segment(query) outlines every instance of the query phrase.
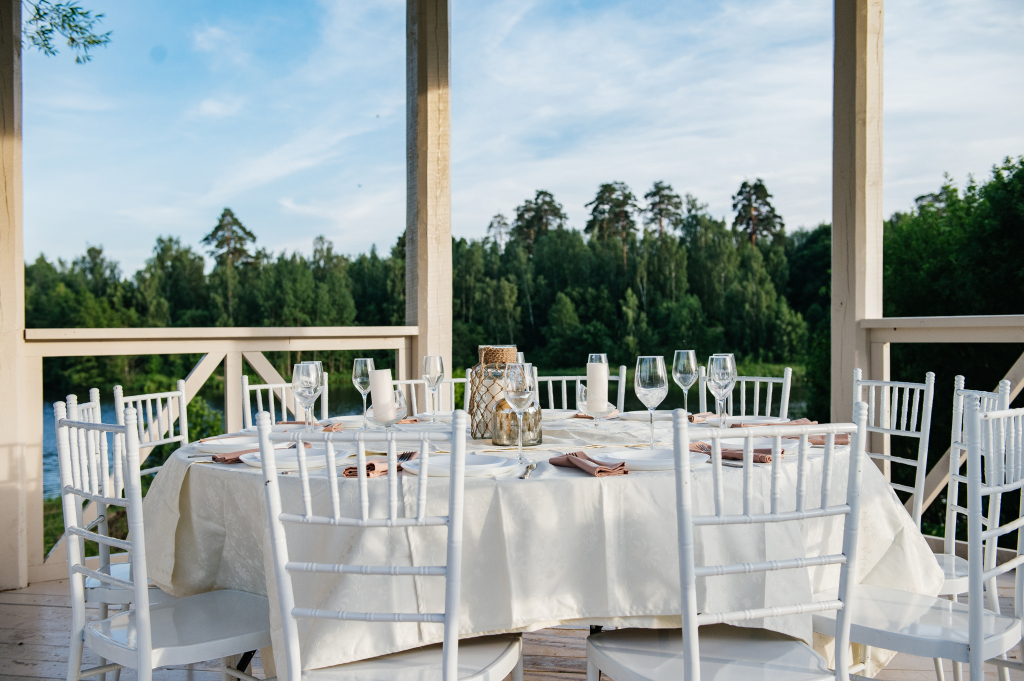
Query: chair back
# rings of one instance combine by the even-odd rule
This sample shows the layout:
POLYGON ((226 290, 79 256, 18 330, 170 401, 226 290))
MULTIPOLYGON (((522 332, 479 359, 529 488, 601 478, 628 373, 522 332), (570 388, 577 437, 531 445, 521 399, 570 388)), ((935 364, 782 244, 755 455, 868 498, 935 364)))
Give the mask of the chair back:
MULTIPOLYGON (((302 407, 294 397, 292 390, 291 383, 278 383, 250 384, 247 375, 241 374, 243 413, 243 428, 252 428, 252 406, 250 393, 254 392, 256 397, 256 412, 268 411, 271 422, 276 423, 279 415, 283 421, 288 419, 288 411, 292 413, 293 418, 298 418, 302 411, 302 407), (280 415, 275 409, 275 394, 280 410, 280 415), (266 394, 266 408, 264 404, 264 394, 266 394)), ((322 390, 318 399, 320 403, 320 420, 329 419, 328 400, 328 372, 323 372, 322 390)))
POLYGON ((944 553, 951 555, 955 554, 956 530, 961 514, 966 521, 967 507, 960 504, 960 494, 967 480, 963 466, 966 461, 967 451, 963 443, 964 415, 964 401, 966 396, 973 395, 979 398, 979 409, 983 412, 1009 409, 1011 384, 1007 379, 1000 381, 997 393, 965 389, 965 376, 959 375, 954 378, 954 393, 950 451, 949 456, 949 479, 947 487, 947 501, 944 540, 944 553))
MULTIPOLYGON (((965 394, 964 399, 964 438, 961 444, 967 449, 968 527, 968 572, 970 679, 984 679, 984 644, 986 633, 983 625, 985 608, 1000 613, 996 580, 999 575, 1016 570, 1014 585, 1015 618, 1024 617, 1024 576, 1019 568, 1024 562, 1024 543, 1018 534, 1016 557, 996 566, 998 537, 1019 531, 1024 525, 1024 510, 1019 506, 1015 517, 1003 524, 1001 516, 1001 497, 1007 493, 1021 490, 1024 485, 1024 409, 1000 409, 982 412, 981 399, 977 394, 965 394)), ((1000 666, 1024 670, 1024 663, 1001 661, 1000 666)))
MULTIPOLYGON (((788 405, 791 391, 792 371, 791 367, 786 367, 782 377, 764 377, 738 376, 732 393, 726 400, 727 413, 731 416, 772 416, 773 394, 775 387, 779 386, 778 407, 774 415, 781 420, 788 418, 788 405), (739 391, 740 410, 738 415, 734 411, 734 397, 737 390, 739 391), (747 401, 748 387, 752 388, 751 411, 747 411, 747 401), (763 404, 761 400, 762 386, 765 394, 763 404)), ((700 366, 698 370, 698 383, 699 405, 701 413, 707 411, 707 396, 710 391, 707 387, 706 367, 700 366)))
POLYGON ((456 410, 450 430, 372 430, 334 433, 314 432, 273 433, 268 413, 257 414, 261 457, 275 571, 289 676, 292 680, 302 678, 297 618, 390 622, 439 623, 443 625, 443 681, 457 681, 465 448, 468 419, 466 411, 456 410), (310 524, 338 528, 400 528, 447 527, 446 564, 432 566, 372 565, 308 562, 291 555, 287 539, 290 533, 310 524), (355 612, 317 607, 299 607, 295 602, 293 579, 296 573, 414 577, 442 577, 446 580, 444 612, 355 612), (450 451, 450 478, 447 516, 427 515, 428 473, 431 443, 448 443, 450 451), (283 512, 274 449, 274 442, 296 442, 302 509, 299 513, 283 512), (387 516, 372 516, 370 492, 366 474, 366 442, 387 442, 387 516), (335 445, 355 443, 358 479, 344 483, 358 486, 358 514, 345 515, 337 470, 335 445), (403 496, 399 484, 397 447, 399 443, 419 449, 415 515, 403 511, 403 496), (314 509, 309 472, 306 461, 305 442, 325 444, 327 461, 326 476, 316 480, 326 482, 330 495, 318 489, 315 497, 325 505, 329 495, 330 509, 314 509))
POLYGON ((915 383, 863 379, 861 368, 854 369, 854 402, 865 401, 868 405, 868 432, 919 439, 917 456, 913 458, 893 456, 888 454, 868 452, 867 456, 873 459, 893 462, 915 468, 914 486, 891 482, 892 489, 912 495, 912 517, 920 530, 927 465, 927 460, 935 376, 931 371, 926 374, 925 382, 921 384, 915 383), (863 397, 866 389, 868 398, 863 397))
POLYGON ((700 625, 743 621, 832 610, 837 610, 835 658, 836 678, 845 681, 849 678, 850 591, 857 582, 856 567, 861 477, 863 465, 867 405, 859 402, 854 409, 855 423, 796 426, 763 426, 743 428, 740 434, 731 429, 691 427, 685 411, 680 409, 673 412, 674 445, 682 603, 682 625, 685 661, 684 681, 700 681, 700 666, 698 629, 700 625), (794 522, 835 516, 844 518, 842 553, 811 556, 805 554, 758 563, 695 565, 694 527, 794 522), (697 580, 717 575, 795 570, 828 565, 841 565, 837 599, 798 603, 728 612, 701 612, 697 600, 697 580), (710 440, 714 514, 698 515, 693 506, 690 442, 696 440, 710 440), (770 506, 759 513, 753 496, 763 490, 760 482, 754 480, 753 443, 754 438, 773 438, 771 474, 770 506), (835 440, 836 433, 849 433, 852 442, 846 475, 846 496, 842 501, 831 498, 831 484, 842 476, 842 469, 834 470, 837 451, 835 440), (783 500, 783 465, 781 446, 782 438, 799 438, 795 483, 791 488, 793 495, 783 500), (807 482, 810 473, 809 440, 810 435, 825 435, 820 488, 817 495, 808 493, 807 482), (721 438, 744 439, 743 471, 723 471, 721 438), (742 499, 724 492, 723 475, 742 475, 742 499))
MULTIPOLYGON (((456 407, 456 384, 464 384, 464 389, 461 409, 466 410, 468 402, 468 389, 467 378, 446 378, 442 380, 437 389, 438 397, 438 411, 444 410, 444 396, 448 393, 448 404, 453 412, 456 407)), ((419 413, 417 399, 417 387, 421 388, 429 406, 429 389, 424 379, 400 379, 393 381, 393 385, 396 390, 401 389, 406 393, 408 403, 411 409, 409 416, 419 413)))
MULTIPOLYGON (((177 390, 171 391, 130 396, 125 396, 120 385, 114 386, 114 396, 116 416, 119 425, 125 425, 124 419, 125 409, 132 407, 137 415, 136 429, 140 447, 146 450, 142 460, 157 446, 177 442, 181 446, 188 444, 187 406, 188 400, 185 389, 185 380, 177 380, 177 390), (177 432, 175 432, 175 422, 177 422, 177 432)), ((141 474, 146 475, 158 471, 159 467, 142 470, 141 474)))
MULTIPOLYGON (((537 376, 535 367, 535 374, 539 407, 541 388, 546 382, 547 408, 552 409, 556 408, 555 394, 554 387, 556 383, 560 384, 560 390, 562 409, 577 409, 576 398, 578 391, 579 385, 587 381, 587 376, 537 376), (570 397, 568 390, 568 383, 573 383, 574 387, 570 397)), ((616 407, 620 413, 625 412, 625 399, 627 370, 625 365, 620 365, 618 375, 609 374, 608 381, 617 382, 617 390, 616 407)))
MULTIPOLYGON (((56 402, 54 410, 72 606, 72 637, 82 637, 86 621, 84 578, 90 577, 113 587, 132 590, 137 632, 138 670, 152 670, 152 648, 143 521, 139 452, 139 426, 135 407, 127 407, 116 425, 78 420, 70 416, 65 402, 56 402), (129 552, 132 580, 128 581, 86 567, 83 546, 84 541, 96 542, 108 562, 111 547, 129 552), (118 496, 109 475, 98 473, 107 470, 108 462, 96 445, 99 440, 106 439, 108 433, 112 434, 115 472, 123 469, 126 473, 124 482, 125 496, 118 496), (130 541, 110 537, 107 530, 107 511, 110 506, 126 508, 130 541), (87 523, 82 521, 82 505, 85 500, 97 503, 97 519, 87 523)), ((68 661, 72 669, 80 668, 81 659, 68 661)))

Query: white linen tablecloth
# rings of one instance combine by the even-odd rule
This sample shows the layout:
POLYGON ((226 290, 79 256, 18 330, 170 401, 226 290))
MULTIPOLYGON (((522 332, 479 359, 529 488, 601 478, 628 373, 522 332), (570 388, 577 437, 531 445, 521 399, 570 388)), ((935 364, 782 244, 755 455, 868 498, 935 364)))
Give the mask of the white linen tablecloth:
MULTIPOLYGON (((606 423, 600 432, 588 424, 563 420, 545 423, 543 449, 527 448, 529 458, 542 461, 528 481, 514 477, 466 479, 460 634, 467 636, 536 629, 568 623, 661 628, 680 626, 679 583, 674 472, 638 472, 600 479, 546 463, 552 451, 606 442, 612 447, 647 442, 648 424, 633 422, 606 423)), ((145 499, 146 552, 150 579, 177 597, 227 588, 269 595, 278 671, 286 669, 260 470, 246 465, 218 465, 187 458, 195 449, 183 446, 166 462, 145 499)), ((882 474, 868 463, 863 477, 857 581, 936 596, 944 577, 929 548, 882 474)), ((356 564, 436 565, 445 563, 446 528, 328 528, 320 526, 288 526, 291 560, 356 564)), ((840 518, 756 526, 701 527, 695 533, 698 564, 763 561, 841 550, 840 518)), ((369 611, 443 612, 444 578, 298 574, 294 581, 298 606, 369 611)), ((351 622, 299 619, 304 668, 318 668, 442 641, 442 625, 351 622)), ((838 586, 838 565, 830 568, 713 577, 698 581, 699 609, 708 612, 764 607, 811 599, 809 594, 838 586)), ((809 615, 746 622, 801 638, 828 656, 827 639, 812 635, 809 615)), ((713 513, 710 465, 698 464, 694 468, 696 512, 713 513)), ((448 479, 430 478, 428 514, 447 513, 448 479)), ((298 475, 293 474, 280 477, 284 511, 301 511, 298 475)), ((329 515, 328 479, 321 469, 311 482, 314 510, 329 515)), ((832 504, 844 499, 848 452, 842 451, 833 465, 832 504)), ((386 478, 370 480, 371 514, 387 516, 386 478)), ((726 503, 742 504, 742 470, 725 469, 726 503)), ((823 450, 810 458, 808 506, 817 506, 823 450)), ((755 468, 755 504, 769 503, 771 466, 755 468)), ((342 508, 358 516, 358 494, 355 480, 341 480, 342 508)), ((401 487, 407 514, 415 514, 417 477, 403 473, 401 487)), ((784 488, 792 490, 796 483, 796 456, 783 461, 784 488)), ((657 423, 656 433, 663 446, 671 446, 671 423, 657 423)), ((495 451, 489 441, 475 441, 470 451, 495 451)), ((872 659, 883 666, 889 657, 879 650, 872 659)), ((501 450, 514 458, 515 447, 501 450)))

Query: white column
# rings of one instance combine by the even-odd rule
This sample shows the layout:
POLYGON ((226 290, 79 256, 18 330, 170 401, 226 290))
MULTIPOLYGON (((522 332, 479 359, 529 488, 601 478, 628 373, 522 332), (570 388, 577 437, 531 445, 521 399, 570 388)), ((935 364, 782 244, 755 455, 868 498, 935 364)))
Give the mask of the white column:
POLYGON ((21 155, 22 117, 21 22, 21 0, 0 0, 0 342, 0 441, 0 518, 4 519, 0 533, 0 590, 21 587, 27 585, 29 556, 29 526, 35 529, 33 540, 39 542, 37 553, 41 551, 41 467, 40 452, 26 446, 27 421, 36 425, 40 418, 27 418, 31 410, 40 411, 43 404, 34 402, 37 390, 29 390, 26 395, 26 365, 24 355, 24 265, 22 223, 22 160, 21 155), (28 519, 30 510, 38 514, 39 518, 28 519))
POLYGON ((846 422, 852 419, 852 377, 854 368, 859 367, 871 378, 888 378, 883 367, 872 368, 869 333, 858 326, 860 319, 881 317, 883 261, 882 188, 883 0, 835 0, 833 180, 832 300, 831 315, 831 414, 833 422, 846 422))
MULTIPOLYGON (((236 432, 242 429, 243 423, 241 388, 242 364, 242 351, 230 351, 226 353, 224 362, 225 372, 225 399, 224 404, 225 414, 226 432, 236 432)), ((282 409, 282 418, 287 418, 287 413, 282 409)))
POLYGON ((406 324, 419 326, 419 334, 409 361, 411 377, 419 378, 423 355, 442 355, 447 372, 451 372, 452 324, 452 270, 450 172, 450 104, 449 89, 450 59, 449 0, 407 0, 407 217, 406 240, 406 324))

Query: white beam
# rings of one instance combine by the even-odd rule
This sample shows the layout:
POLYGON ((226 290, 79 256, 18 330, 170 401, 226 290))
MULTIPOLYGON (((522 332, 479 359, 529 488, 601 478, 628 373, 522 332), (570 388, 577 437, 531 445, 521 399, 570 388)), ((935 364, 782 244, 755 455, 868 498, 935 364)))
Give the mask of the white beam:
POLYGON ((410 371, 417 378, 423 355, 439 355, 443 357, 447 371, 451 372, 452 279, 450 169, 450 23, 449 0, 407 0, 407 216, 406 239, 406 324, 420 327, 415 347, 407 361, 412 365, 399 367, 396 373, 403 375, 410 371))
POLYGON ((852 413, 852 375, 855 368, 862 368, 865 376, 880 377, 872 369, 868 330, 859 326, 859 320, 882 317, 883 232, 882 219, 882 130, 883 0, 835 0, 834 98, 833 103, 833 197, 831 349, 831 417, 834 422, 849 421, 852 413))

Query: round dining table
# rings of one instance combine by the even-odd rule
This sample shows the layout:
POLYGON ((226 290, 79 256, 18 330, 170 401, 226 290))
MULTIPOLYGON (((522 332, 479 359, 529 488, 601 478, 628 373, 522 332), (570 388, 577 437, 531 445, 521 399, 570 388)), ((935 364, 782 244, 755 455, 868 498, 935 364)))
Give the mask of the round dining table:
MULTIPOLYGON (((463 637, 532 630, 561 625, 599 625, 607 627, 678 628, 681 624, 674 470, 630 471, 626 476, 594 477, 577 468, 552 466, 547 459, 574 450, 613 456, 615 450, 648 447, 649 424, 628 415, 598 424, 545 409, 542 444, 523 449, 527 458, 539 463, 528 479, 521 479, 522 466, 498 476, 465 478, 460 633, 463 637)), ((167 593, 180 597, 222 588, 268 595, 277 670, 286 670, 261 469, 245 464, 217 464, 191 444, 178 449, 162 467, 143 502, 149 578, 167 593)), ((930 548, 881 472, 871 464, 864 465, 857 561, 858 582, 936 596, 944 578, 930 548)), ((309 525, 288 530, 291 560, 368 565, 436 565, 445 563, 445 527, 359 528, 309 525)), ((752 562, 842 551, 841 517, 762 525, 704 526, 695 530, 696 556, 702 564, 752 562)), ((295 602, 302 607, 358 611, 443 612, 443 577, 303 574, 294 577, 295 602)), ((442 625, 299 619, 303 669, 314 669, 441 642, 442 625)), ((768 573, 713 576, 698 581, 699 609, 705 613, 790 604, 838 586, 838 566, 768 573)), ((830 659, 829 639, 812 633, 810 614, 743 622, 802 639, 830 659)), ((697 460, 692 470, 695 513, 714 513, 711 466, 697 460)), ((830 500, 844 499, 849 448, 837 448, 828 487, 830 500)), ((298 512, 302 504, 298 474, 283 471, 279 480, 284 512, 298 512)), ((431 477, 428 486, 428 514, 447 514, 448 477, 431 477)), ((310 472, 314 512, 330 512, 329 479, 324 469, 310 472)), ((783 506, 794 503, 797 472, 795 457, 787 455, 780 461, 783 506)), ((753 473, 755 505, 770 503, 772 465, 758 464, 753 473)), ((368 479, 372 514, 387 516, 387 478, 368 479)), ((817 448, 807 458, 806 490, 820 490, 824 449, 817 448)), ((339 477, 341 507, 358 517, 358 481, 339 477)), ((416 477, 404 471, 399 479, 406 515, 416 514, 416 477)), ((494 447, 489 440, 472 440, 467 436, 467 452, 516 457, 516 447, 494 447)), ((723 470, 725 498, 742 502, 742 469, 723 470)), ((671 422, 660 414, 654 429, 658 447, 672 447, 671 422)), ((870 672, 885 664, 892 654, 872 649, 870 672)), ((358 428, 363 417, 341 417, 346 428, 358 428)))

